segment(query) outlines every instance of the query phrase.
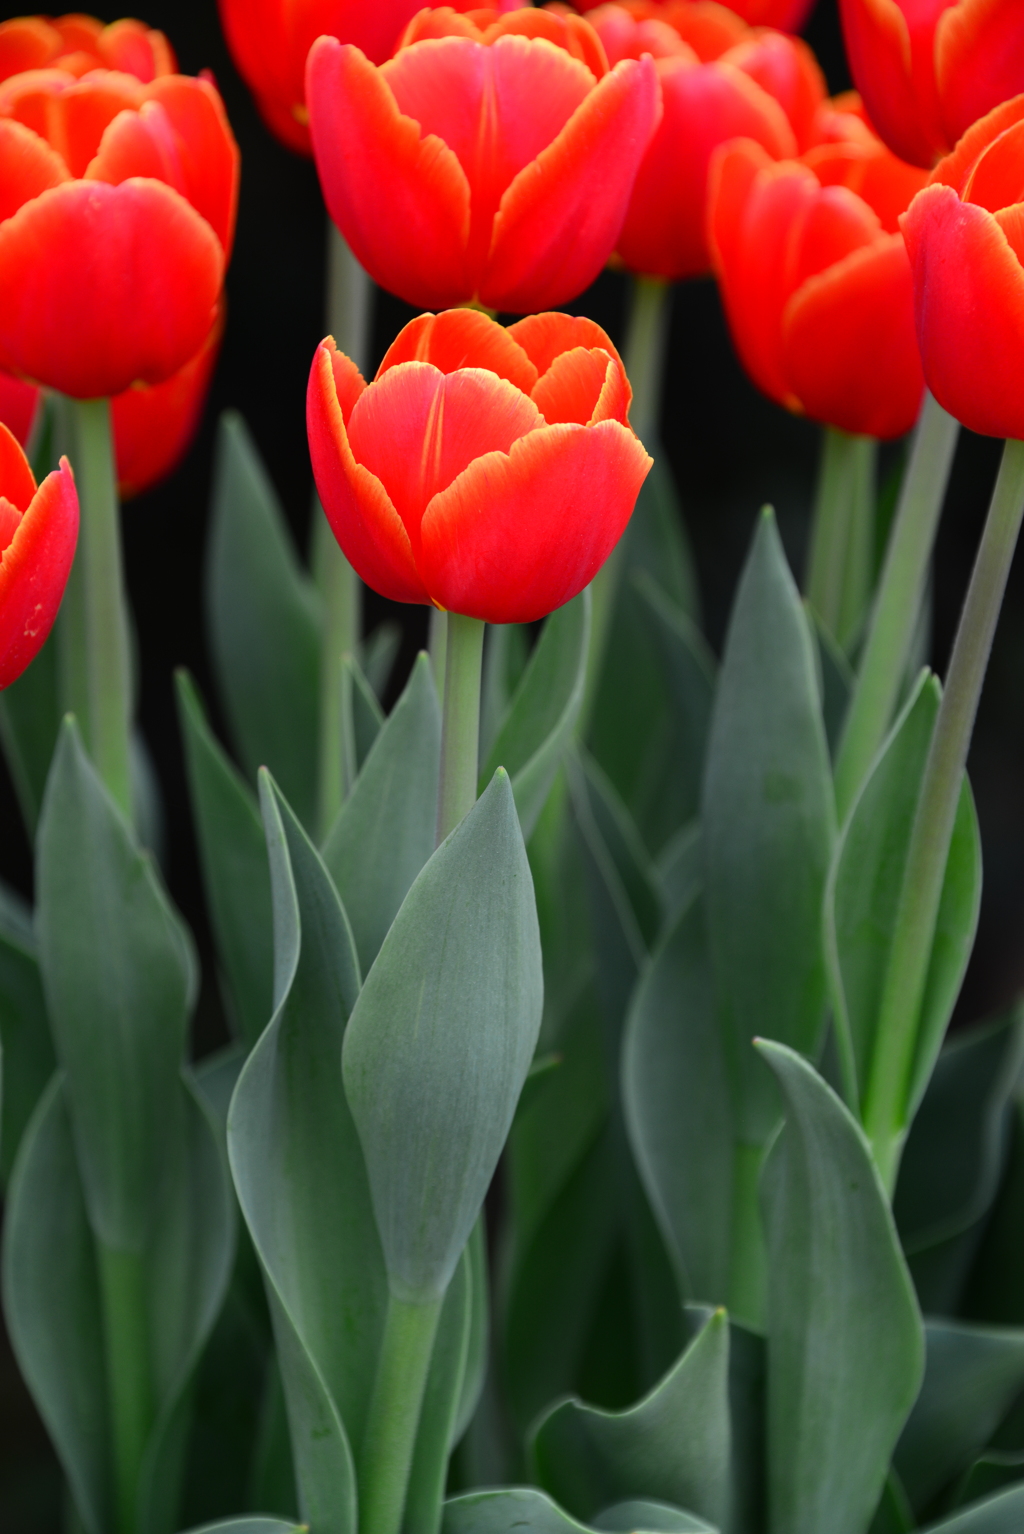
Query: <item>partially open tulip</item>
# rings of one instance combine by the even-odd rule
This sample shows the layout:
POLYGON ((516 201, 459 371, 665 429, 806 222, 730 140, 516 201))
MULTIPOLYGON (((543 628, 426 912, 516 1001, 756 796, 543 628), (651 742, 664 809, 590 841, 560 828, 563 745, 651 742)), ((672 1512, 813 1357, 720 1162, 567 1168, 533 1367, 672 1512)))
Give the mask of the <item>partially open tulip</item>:
POLYGON ((720 150, 713 165, 709 201, 709 231, 715 266, 734 342, 747 371, 765 393, 788 408, 849 432, 888 438, 907 432, 918 413, 924 382, 914 332, 911 268, 896 221, 915 185, 914 172, 894 159, 873 135, 863 140, 851 134, 851 142, 826 144, 808 153, 805 161, 773 162, 759 145, 741 141, 720 150))
POLYGON ((0 90, 0 366, 78 398, 112 396, 138 382, 157 384, 170 377, 199 351, 215 322, 235 224, 239 159, 219 94, 208 79, 162 74, 146 84, 126 72, 90 70, 81 80, 59 66, 12 75, 0 90))
MULTIPOLYGON (((713 26, 717 19, 715 13, 724 13, 738 18, 749 26, 766 26, 793 33, 799 30, 813 6, 815 0, 730 0, 728 7, 713 0, 627 0, 631 7, 654 14, 663 14, 675 20, 679 13, 690 11, 706 18, 708 26, 713 26)), ((579 0, 579 9, 588 13, 604 0, 579 0)))
POLYGON ((73 561, 78 532, 79 510, 73 475, 66 459, 38 487, 24 452, 10 430, 0 423, 0 688, 7 688, 29 665, 48 636, 61 601, 73 561))
POLYGON ((851 72, 878 133, 897 155, 928 168, 952 148, 970 125, 1000 103, 1024 90, 1024 7, 1019 0, 839 0, 851 72))
POLYGON ((917 329, 926 382, 941 405, 972 430, 994 436, 1024 439, 1024 100, 1022 94, 998 107, 968 130, 954 152, 935 168, 932 184, 919 193, 901 221, 913 271, 917 329))
POLYGON ((534 621, 573 598, 594 576, 619 540, 651 462, 627 421, 631 392, 618 354, 599 325, 556 312, 531 316, 506 329, 476 311, 457 310, 415 319, 398 335, 369 386, 329 337, 316 351, 307 394, 307 423, 315 479, 327 517, 345 554, 366 583, 391 600, 427 604, 496 623, 534 621))
POLYGON ((583 20, 554 32, 558 17, 533 9, 510 13, 482 28, 452 10, 433 17, 433 35, 411 43, 378 69, 357 47, 321 37, 309 55, 306 90, 315 156, 329 213, 357 257, 376 282, 413 304, 436 308, 476 299, 487 307, 520 313, 564 303, 594 280, 615 247, 638 166, 660 111, 653 60, 625 60, 608 73, 601 44, 583 20), (584 62, 581 36, 589 36, 589 62, 584 62))
POLYGON ((123 19, 106 26, 95 18, 74 13, 56 18, 36 15, 20 17, 0 23, 0 81, 23 71, 55 67, 79 77, 96 68, 110 69, 131 74, 146 84, 159 76, 173 74, 177 67, 173 51, 165 35, 133 19, 123 19))
POLYGON ((737 137, 757 141, 772 158, 792 157, 803 147, 826 89, 819 69, 807 46, 779 32, 746 33, 720 53, 710 54, 714 44, 701 37, 706 53, 703 59, 668 20, 637 15, 617 4, 606 4, 588 14, 612 62, 652 54, 662 90, 663 115, 641 162, 616 250, 621 261, 634 272, 671 279, 700 275, 711 267, 706 234, 706 205, 709 162, 718 146, 737 137))

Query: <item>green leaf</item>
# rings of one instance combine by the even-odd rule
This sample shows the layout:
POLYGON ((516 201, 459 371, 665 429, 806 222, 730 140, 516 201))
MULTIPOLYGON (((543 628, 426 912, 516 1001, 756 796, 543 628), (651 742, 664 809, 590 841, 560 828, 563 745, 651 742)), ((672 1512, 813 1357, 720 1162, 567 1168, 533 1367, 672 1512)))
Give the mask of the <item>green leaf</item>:
POLYGON ((261 1034, 272 1012, 272 925, 269 872, 265 840, 255 798, 211 732, 196 686, 186 671, 176 672, 177 701, 204 889, 217 949, 219 964, 228 994, 229 1014, 249 1048, 261 1034))
POLYGON ((574 782, 574 797, 578 799, 576 785, 585 786, 590 816, 603 846, 610 858, 627 899, 645 952, 656 942, 662 924, 663 912, 660 884, 656 870, 623 803, 614 787, 598 764, 584 750, 578 753, 579 772, 575 762, 569 764, 570 780, 574 782))
POLYGON ((362 971, 368 971, 412 883, 434 849, 440 753, 440 709, 427 655, 419 654, 403 694, 381 730, 323 846, 323 858, 350 918, 362 971))
POLYGON ((315 809, 321 607, 312 580, 301 569, 276 495, 240 415, 227 411, 221 418, 207 560, 205 600, 208 632, 220 694, 238 753, 252 781, 263 764, 271 770, 302 821, 311 824, 315 809))
POLYGON ((349 654, 342 657, 342 670, 348 677, 351 690, 354 743, 357 768, 361 767, 369 753, 384 722, 384 714, 377 697, 356 659, 349 654))
POLYGON ((698 898, 684 911, 645 970, 634 996, 623 1040, 622 1094, 627 1127, 642 1180, 677 1268, 683 1292, 691 1298, 720 1304, 729 1293, 734 1169, 734 1125, 728 1077, 716 1014, 713 982, 708 958, 703 902, 698 898))
POLYGON ((768 1455, 771 1526, 775 1534, 863 1534, 881 1495, 893 1448, 917 1394, 923 1365, 923 1337, 919 1313, 886 1198, 864 1135, 845 1107, 805 1060, 780 1044, 763 1042, 757 1047, 777 1075, 788 1116, 766 1164, 762 1186, 769 1252, 768 1329, 768 1455))
POLYGON ((443 1294, 476 1219, 507 1136, 538 1037, 543 998, 540 944, 532 882, 508 776, 500 768, 487 790, 417 876, 388 933, 353 1009, 342 1052, 344 1085, 363 1149, 391 1288, 399 1299, 415 1301, 443 1294))
POLYGON ((603 1412, 570 1399, 552 1408, 535 1429, 529 1447, 534 1478, 576 1518, 590 1520, 614 1502, 647 1497, 685 1507, 718 1524, 726 1512, 731 1444, 728 1399, 729 1328, 725 1312, 718 1311, 706 1322, 669 1373, 646 1398, 625 1412, 603 1412))
POLYGON ((1008 1487, 1024 1481, 1024 1451, 1004 1451, 992 1449, 985 1452, 974 1462, 957 1491, 956 1500, 958 1506, 980 1500, 1008 1487))
POLYGON ((7 900, 0 899, 0 1043, 2 1047, 2 1119, 0 1123, 0 1176, 6 1185, 24 1130, 54 1070, 54 1058, 29 911, 23 914, 7 900))
POLYGON ((0 694, 0 739, 10 772, 22 817, 30 836, 34 834, 41 810, 46 781, 59 730, 61 714, 58 686, 58 651, 56 634, 49 638, 27 670, 0 694))
POLYGON ((510 776, 524 838, 530 837, 553 783, 563 753, 570 740, 583 701, 590 630, 590 588, 548 617, 492 746, 480 778, 481 791, 501 765, 510 776))
POLYGON ((815 648, 821 691, 822 711, 831 760, 835 758, 854 682, 854 674, 844 653, 810 608, 805 606, 815 648))
MULTIPOLYGON (((922 673, 859 794, 836 849, 825 898, 825 940, 831 989, 840 1041, 846 1040, 860 1100, 866 1091, 875 1045, 876 1029, 905 864, 923 774, 940 701, 940 687, 935 677, 922 673)), ((976 930, 981 880, 980 842, 971 793, 965 777, 953 832, 918 1032, 909 1112, 912 1117, 929 1078, 958 993, 976 930)))
POLYGON ((1006 1166, 1001 1185, 984 1228, 964 1300, 964 1313, 972 1319, 998 1323, 1024 1325, 1024 1103, 1018 1095, 1011 1104, 1007 1129, 1006 1166))
POLYGON ((952 1517, 928 1526, 923 1534, 1019 1534, 1024 1518, 1024 1485, 1009 1489, 959 1512, 952 1517))
POLYGON ((345 913, 323 863, 271 778, 261 775, 261 792, 273 891, 276 1006, 273 1019, 247 1061, 232 1100, 228 1123, 229 1156, 239 1202, 267 1280, 303 1512, 320 1534, 355 1534, 356 1492, 350 1445, 362 1441, 387 1301, 386 1280, 359 1143, 341 1084, 339 1062, 347 1018, 359 988, 359 967, 345 913))
POLYGON ((140 1252, 151 1232, 155 1204, 169 1150, 182 1132, 180 1070, 196 977, 191 942, 163 891, 152 858, 140 851, 128 826, 87 760, 74 723, 63 726, 47 788, 37 842, 37 917, 41 970, 57 1055, 66 1073, 66 1088, 90 1223, 106 1246, 140 1252))
POLYGON ((471 1263, 468 1245, 463 1251, 444 1299, 424 1394, 403 1516, 407 1526, 427 1534, 439 1529, 450 1453, 456 1439, 457 1420, 468 1359, 472 1316, 472 1286, 471 1263))
POLYGON ((1024 1385, 1024 1329, 986 1328, 950 1322, 929 1321, 926 1325, 926 1367, 920 1393, 897 1445, 894 1462, 913 1507, 920 1514, 947 1484, 966 1470, 986 1445, 1024 1385))
POLYGON ((694 820, 681 827, 663 848, 656 863, 656 873, 662 896, 666 929, 677 919, 703 887, 703 853, 699 820, 694 820))
MULTIPOLYGON (((554 1534, 584 1534, 586 1526, 557 1506, 544 1492, 527 1487, 468 1492, 449 1500, 444 1507, 443 1534, 554 1534)), ((713 1526, 687 1512, 647 1500, 636 1500, 607 1511, 603 1518, 594 1521, 592 1527, 597 1529, 643 1531, 647 1534, 663 1531, 667 1534, 686 1534, 689 1530, 701 1534, 718 1534, 713 1526)))
POLYGON ((398 623, 386 621, 377 626, 360 646, 360 660, 364 674, 378 700, 383 702, 401 646, 402 630, 398 623))
POLYGON ((655 618, 654 631, 660 647, 675 717, 674 747, 678 771, 683 780, 681 792, 683 817, 690 819, 698 813, 702 777, 713 703, 717 666, 709 646, 688 614, 667 596, 659 580, 644 569, 634 572, 634 587, 655 618))
POLYGON ((451 1446, 456 1446, 464 1436, 481 1398, 488 1368, 490 1337, 490 1314, 489 1277, 484 1219, 482 1214, 473 1229, 466 1251, 469 1266, 470 1312, 466 1360, 455 1420, 451 1435, 451 1446))
POLYGON ((709 945, 722 1014, 739 1137, 748 1146, 762 1145, 778 1118, 778 1096, 750 1046, 755 1033, 776 1039, 811 1057, 819 1051, 826 1017, 826 977, 821 945, 821 903, 835 833, 832 785, 811 646, 803 609, 783 552, 772 514, 761 516, 735 601, 715 700, 704 780, 702 832, 709 945))
POLYGON ((506 715, 512 698, 525 670, 529 658, 531 633, 528 624, 489 624, 485 632, 480 705, 480 755, 484 760, 488 758, 499 728, 506 715))
POLYGON ((713 1526, 694 1515, 664 1503, 647 1500, 633 1500, 617 1504, 605 1510, 593 1520, 593 1528, 615 1534, 630 1534, 634 1530, 661 1531, 668 1534, 716 1534, 713 1526))
POLYGON ((244 1517, 206 1524, 193 1530, 189 1534, 304 1534, 304 1526, 296 1524, 290 1520, 261 1517, 244 1517))

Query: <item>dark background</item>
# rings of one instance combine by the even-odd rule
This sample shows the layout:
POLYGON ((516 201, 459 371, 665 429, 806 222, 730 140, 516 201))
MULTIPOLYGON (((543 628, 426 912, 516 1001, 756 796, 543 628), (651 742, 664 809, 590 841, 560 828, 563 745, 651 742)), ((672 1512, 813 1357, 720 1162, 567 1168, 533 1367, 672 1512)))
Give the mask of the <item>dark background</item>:
MULTIPOLYGON (((323 333, 325 219, 313 166, 280 147, 266 131, 226 53, 213 0, 152 0, 142 19, 168 33, 184 73, 213 69, 241 148, 243 167, 237 243, 228 279, 228 328, 204 423, 185 461, 167 483, 125 507, 123 523, 127 577, 139 633, 142 665, 141 724, 158 768, 166 812, 166 875, 174 899, 197 935, 206 974, 196 1020, 195 1050, 202 1054, 224 1038, 188 809, 172 689, 173 667, 187 664, 217 712, 203 632, 201 581, 216 420, 227 405, 240 409, 255 436, 301 548, 306 548, 312 484, 304 427, 305 384, 313 352, 323 333)), ((760 504, 774 502, 793 568, 801 573, 820 433, 762 398, 744 377, 733 355, 713 285, 708 281, 681 285, 675 295, 662 428, 695 552, 708 636, 720 650, 729 603, 760 504)), ((1024 572, 1018 558, 1000 624, 970 759, 984 848, 984 892, 978 940, 955 1018, 959 1025, 1008 1006, 1024 983, 1024 572)), ((4 1342, 0 1342, 0 1526, 6 1534, 47 1534, 58 1527, 60 1479, 47 1442, 4 1342)), ((964 434, 959 447, 935 559, 933 664, 943 672, 998 459, 998 443, 964 434)), ((6 774, 0 763, 0 875, 29 895, 32 862, 6 774)), ((835 92, 848 84, 834 0, 820 0, 806 30, 835 92)), ((573 307, 596 317, 621 341, 626 285, 608 273, 573 307)), ((404 623, 406 661, 426 634, 424 609, 393 607, 369 593, 366 622, 372 627, 388 609, 404 623)), ((374 364, 412 310, 377 294, 374 364)), ((20 7, 0 6, 0 19, 24 12, 20 7)))

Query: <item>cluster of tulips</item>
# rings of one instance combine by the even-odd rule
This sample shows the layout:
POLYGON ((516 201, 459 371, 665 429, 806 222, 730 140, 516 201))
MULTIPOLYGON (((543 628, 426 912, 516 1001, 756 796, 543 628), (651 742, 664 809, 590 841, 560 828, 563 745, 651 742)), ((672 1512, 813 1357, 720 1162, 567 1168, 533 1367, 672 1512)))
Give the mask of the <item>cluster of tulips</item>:
POLYGON ((1024 8, 1021 0, 838 0, 855 91, 833 97, 800 30, 812 0, 652 0, 419 8, 416 0, 219 0, 227 44, 271 134, 315 163, 331 225, 327 335, 311 360, 305 413, 315 487, 312 577, 299 568, 257 451, 236 416, 222 423, 207 576, 210 647, 235 759, 213 733, 192 679, 176 679, 189 789, 231 1046, 198 1063, 185 1058, 196 954, 161 880, 152 773, 133 716, 131 618, 122 567, 118 505, 171 473, 196 432, 224 332, 241 160, 214 78, 180 75, 171 42, 139 21, 33 16, 0 22, 0 736, 35 853, 35 910, 0 885, 4 1314, 17 1358, 65 1471, 69 1531, 166 1534, 189 1524, 239 1534, 360 1534, 685 1534, 1016 1534, 1024 1525, 1024 1023, 1015 1014, 943 1043, 977 927, 981 853, 965 762, 1024 506, 1024 8), (768 510, 759 519, 719 664, 704 640, 680 512, 660 454, 662 372, 672 283, 712 275, 743 367, 770 400, 824 428, 802 596, 768 510), (921 665, 930 560, 960 425, 1007 441, 944 685, 921 665), (394 632, 362 633, 361 581, 390 602, 430 609, 430 652, 393 680, 394 632), (630 285, 625 345, 571 307, 610 264, 630 285), (370 282, 420 309, 369 373, 370 282), (879 541, 876 444, 913 433, 890 527, 879 541))

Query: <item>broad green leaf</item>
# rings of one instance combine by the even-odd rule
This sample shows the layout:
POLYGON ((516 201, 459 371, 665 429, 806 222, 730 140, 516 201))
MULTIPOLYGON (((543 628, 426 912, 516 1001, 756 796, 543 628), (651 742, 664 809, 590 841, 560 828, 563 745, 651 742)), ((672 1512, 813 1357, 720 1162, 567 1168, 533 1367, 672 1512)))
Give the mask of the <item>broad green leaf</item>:
POLYGON ((0 892, 0 1043, 2 1047, 2 1116, 0 1120, 0 1178, 7 1183, 22 1134, 54 1070, 54 1059, 29 909, 19 909, 5 892, 0 892))
POLYGON ((1018 1534, 1024 1522, 1024 1484, 1007 1490, 964 1509, 953 1516, 938 1523, 930 1524, 923 1534, 1018 1534))
MULTIPOLYGON (((935 677, 922 673, 860 792, 838 843, 826 891, 824 929, 832 998, 841 1040, 846 1038, 861 1102, 866 1091, 874 1050, 877 1024, 906 857, 924 769, 940 701, 940 687, 935 677)), ((920 1021, 908 1111, 912 1117, 934 1066, 973 943, 979 906, 981 870, 979 836, 970 788, 965 778, 952 838, 920 1021)))
POLYGON ((750 1045, 754 1035, 768 1036, 812 1057, 820 1049, 826 1017, 826 977, 821 945, 821 903, 835 832, 832 784, 808 627, 771 513, 762 514, 734 604, 716 694, 705 771, 702 817, 706 906, 710 951, 722 1016, 739 1138, 750 1147, 762 1145, 778 1118, 778 1095, 750 1045))
POLYGON ((487 790, 420 872, 399 910, 353 1008, 342 1051, 344 1087, 362 1144, 390 1285, 397 1298, 416 1300, 443 1295, 476 1219, 507 1136, 538 1037, 542 1006, 541 953, 532 881, 508 776, 500 768, 487 790))
POLYGON ((488 760, 496 736, 526 667, 530 650, 530 627, 522 624, 489 624, 485 633, 480 705, 480 757, 488 760))
POLYGON ((912 1509, 896 1473, 890 1469, 882 1496, 874 1515, 868 1534, 910 1534, 916 1525, 912 1509))
POLYGON ((323 846, 323 858, 350 918, 360 965, 367 972, 411 884, 434 850, 440 752, 440 710, 427 656, 421 653, 414 665, 406 688, 377 738, 323 846))
POLYGON ((469 1246, 463 1251, 444 1299, 421 1408, 419 1425, 403 1515, 407 1526, 430 1534, 439 1528, 447 1478, 449 1453, 454 1443, 464 1377, 468 1361, 472 1313, 472 1282, 469 1246))
MULTIPOLYGON (((581 750, 579 754, 579 781, 585 785, 593 823, 612 861, 636 922, 645 950, 651 947, 657 939, 662 922, 663 908, 657 872, 624 805, 610 781, 596 762, 581 750)), ((573 762, 570 766, 570 777, 577 771, 573 762)))
POLYGON ((24 823, 30 835, 34 834, 41 810, 46 781, 60 725, 61 712, 58 685, 58 643, 55 633, 43 646, 33 662, 19 678, 0 693, 0 738, 24 823))
MULTIPOLYGON (((555 1504, 544 1492, 528 1487, 513 1487, 470 1492, 451 1499, 445 1504, 442 1534, 585 1534, 587 1527, 555 1504)), ((592 1529, 642 1531, 646 1534, 718 1534, 713 1526, 685 1511, 647 1500, 635 1500, 607 1510, 604 1516, 593 1521, 592 1529)))
POLYGON ((637 570, 633 576, 636 589, 653 614, 655 621, 654 629, 662 654, 675 720, 674 746, 678 771, 683 781, 681 792, 683 817, 688 820, 696 816, 699 808, 702 776, 713 702, 717 667, 709 646, 688 614, 667 596, 662 585, 647 570, 637 570))
POLYGON ((500 765, 510 776, 524 838, 529 838, 551 789, 562 755, 570 740, 583 700, 590 628, 590 588, 548 617, 496 736, 480 778, 481 789, 500 765))
POLYGON ((177 702, 206 901, 217 946, 219 964, 228 994, 229 1013, 240 1035, 250 1048, 262 1032, 272 1012, 272 970, 273 958, 270 883, 265 840, 255 798, 212 733, 194 683, 187 671, 176 673, 177 702))
POLYGON ((401 645, 402 629, 397 623, 386 621, 377 626, 369 636, 360 644, 359 656, 363 672, 378 700, 383 702, 401 645))
POLYGON ((805 608, 811 628, 821 692, 822 712, 830 754, 833 761, 837 750, 854 682, 854 675, 846 656, 810 608, 805 608))
POLYGON ((625 1412, 603 1412, 571 1399, 554 1406, 532 1433, 530 1452, 533 1473, 538 1482, 575 1517, 589 1521, 613 1503, 635 1498, 650 1498, 682 1506, 718 1524, 726 1511, 731 1447, 728 1396, 729 1327, 724 1311, 717 1311, 706 1322, 669 1373, 646 1398, 625 1412))
MULTIPOLYGON (((617 1040, 636 979, 647 957, 647 946, 627 882, 636 869, 629 859, 621 872, 600 828, 586 777, 578 760, 570 759, 566 764, 571 807, 581 849, 593 970, 597 991, 613 1038, 617 1040)), ((632 893, 635 897, 638 887, 633 883, 632 893)))
POLYGON ((674 1260, 684 1294, 711 1303, 721 1303, 729 1293, 734 1165, 734 1121, 707 950, 703 904, 698 897, 683 913, 647 966, 634 995, 623 1041, 622 1088, 625 1117, 638 1169, 674 1260))
POLYGON ((203 1525, 190 1531, 190 1534, 304 1534, 304 1527, 289 1520, 260 1517, 243 1517, 203 1525))
POLYGON ((1018 1483, 1024 1482, 1024 1451, 1004 1451, 992 1449, 979 1456, 963 1479, 956 1496, 957 1505, 963 1505, 977 1501, 1018 1483))
POLYGON ((154 1207, 169 1149, 183 1132, 180 1069, 196 975, 190 939, 167 899, 151 857, 140 851, 129 828, 86 757, 73 721, 63 726, 47 787, 37 844, 37 918, 41 972, 58 1059, 66 1073, 66 1090, 90 1222, 97 1236, 112 1248, 140 1252, 152 1228, 154 1207))
POLYGON ((662 1531, 666 1534, 717 1534, 713 1526, 692 1514, 664 1503, 647 1500, 633 1500, 617 1504, 605 1510, 593 1520, 593 1528, 613 1534, 630 1534, 634 1530, 662 1531))
POLYGON ((703 855, 699 820, 694 820, 681 827, 663 848, 656 865, 656 873, 665 912, 665 927, 673 924, 700 891, 703 880, 703 855))
POLYGON ((342 658, 343 676, 348 678, 342 685, 350 686, 356 767, 362 766, 384 722, 384 713, 374 691, 356 659, 349 654, 342 658))
POLYGON ((921 1390, 897 1446, 893 1462, 913 1506, 920 1515, 938 1493, 966 1469, 987 1444, 1024 1385, 1024 1330, 973 1326, 956 1322, 929 1321, 926 1325, 926 1365, 921 1390))
POLYGON ((456 1446, 463 1437, 478 1406, 487 1374, 490 1345, 490 1299, 485 1227, 483 1213, 475 1225, 466 1249, 470 1290, 470 1314, 466 1361, 451 1439, 452 1447, 456 1446))
POLYGON ((341 1084, 339 1062, 347 1018, 359 988, 359 968, 347 918, 324 865, 273 781, 264 773, 260 785, 274 896, 275 1013, 242 1071, 228 1115, 228 1147, 236 1191, 267 1282, 286 1397, 303 1514, 321 1534, 354 1534, 356 1493, 350 1446, 362 1440, 387 1300, 385 1274, 358 1140, 341 1084))
POLYGON ((882 1493, 892 1451, 917 1394, 924 1360, 921 1320, 886 1198, 864 1135, 838 1098, 802 1057, 778 1043, 762 1042, 757 1046, 776 1074, 786 1106, 787 1119, 766 1163, 762 1186, 769 1255, 768 1320, 768 1467, 772 1534, 863 1534, 882 1493))
POLYGON ((321 607, 313 583, 299 565, 278 500, 243 420, 233 411, 221 417, 207 559, 205 600, 208 633, 220 695, 240 759, 253 782, 260 766, 268 766, 303 823, 311 823, 315 807, 321 607))

